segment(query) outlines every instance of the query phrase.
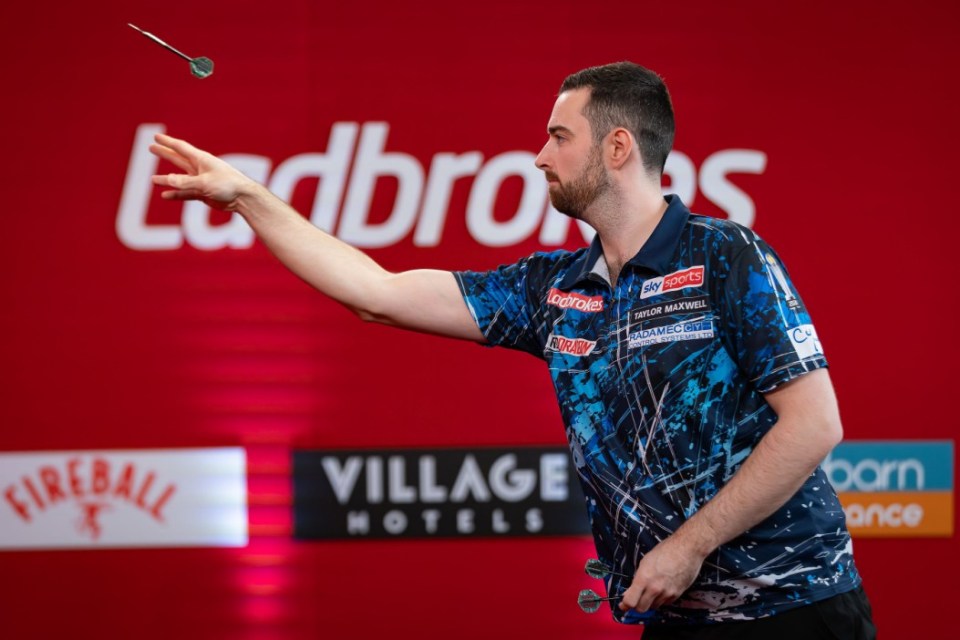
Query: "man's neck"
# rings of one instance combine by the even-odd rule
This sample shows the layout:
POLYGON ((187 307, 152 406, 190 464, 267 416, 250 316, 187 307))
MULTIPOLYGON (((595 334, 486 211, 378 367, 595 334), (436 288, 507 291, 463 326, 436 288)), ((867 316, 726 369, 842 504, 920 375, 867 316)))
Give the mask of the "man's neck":
POLYGON ((615 285, 624 264, 636 255, 647 241, 662 218, 667 208, 667 204, 658 189, 641 191, 631 194, 634 197, 624 197, 598 202, 591 212, 589 221, 596 230, 599 237, 610 276, 610 282, 615 285))

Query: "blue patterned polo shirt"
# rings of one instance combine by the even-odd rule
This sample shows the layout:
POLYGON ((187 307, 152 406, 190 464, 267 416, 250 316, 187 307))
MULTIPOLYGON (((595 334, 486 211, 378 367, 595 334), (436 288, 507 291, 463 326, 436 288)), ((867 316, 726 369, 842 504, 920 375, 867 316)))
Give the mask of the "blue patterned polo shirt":
MULTIPOLYGON (((454 273, 470 311, 489 344, 525 351, 545 361, 553 381, 574 462, 584 493, 599 558, 617 572, 632 576, 643 554, 668 536, 722 488, 777 419, 762 395, 805 373, 827 365, 814 327, 779 258, 755 233, 732 222, 691 214, 677 196, 667 196, 668 210, 642 249, 624 266, 616 284, 611 286, 598 237, 588 249, 539 253, 493 271, 454 273)), ((818 468, 783 507, 754 527, 709 554, 695 583, 673 604, 645 614, 620 612, 612 602, 613 617, 622 622, 684 623, 755 619, 848 591, 860 583, 841 506, 823 471, 818 468)), ((607 577, 607 593, 619 595, 630 585, 630 578, 607 577)))

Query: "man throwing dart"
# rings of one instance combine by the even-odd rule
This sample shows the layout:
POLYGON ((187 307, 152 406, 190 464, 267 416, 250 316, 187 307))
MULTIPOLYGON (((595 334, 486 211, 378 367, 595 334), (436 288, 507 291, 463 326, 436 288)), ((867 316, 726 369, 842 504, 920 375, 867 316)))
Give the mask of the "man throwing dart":
POLYGON ((548 182, 551 202, 557 210, 591 225, 598 233, 588 249, 537 253, 490 272, 416 270, 390 274, 364 254, 321 231, 270 192, 214 156, 168 136, 160 135, 151 150, 184 172, 153 177, 167 199, 199 199, 218 209, 238 212, 288 269, 362 318, 418 331, 525 351, 545 361, 556 391, 574 463, 585 494, 599 560, 609 569, 605 579, 617 621, 646 624, 644 638, 834 638, 863 639, 876 637, 840 504, 819 464, 843 436, 840 418, 823 351, 809 315, 775 252, 751 230, 727 221, 692 214, 676 196, 663 196, 660 177, 674 138, 673 108, 666 86, 656 73, 628 62, 585 69, 565 79, 547 125, 548 139, 535 161, 548 182))

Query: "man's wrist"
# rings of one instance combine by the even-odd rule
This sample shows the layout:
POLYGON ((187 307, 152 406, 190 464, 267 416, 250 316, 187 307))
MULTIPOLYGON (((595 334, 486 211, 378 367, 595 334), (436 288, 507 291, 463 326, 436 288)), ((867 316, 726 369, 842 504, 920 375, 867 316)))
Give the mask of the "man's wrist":
POLYGON ((682 525, 670 538, 683 547, 686 553, 705 559, 711 553, 723 542, 720 538, 719 534, 703 514, 696 514, 693 518, 682 525))
POLYGON ((262 212, 271 199, 279 199, 263 185, 253 180, 247 180, 238 190, 234 210, 246 218, 259 212, 262 212))

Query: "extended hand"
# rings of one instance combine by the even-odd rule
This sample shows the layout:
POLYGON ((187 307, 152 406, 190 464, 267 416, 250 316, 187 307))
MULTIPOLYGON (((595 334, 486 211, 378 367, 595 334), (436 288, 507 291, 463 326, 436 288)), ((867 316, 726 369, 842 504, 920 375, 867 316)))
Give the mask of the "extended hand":
POLYGON ((257 187, 256 183, 224 161, 209 153, 196 148, 184 141, 160 133, 155 137, 156 143, 150 146, 150 152, 172 163, 187 174, 154 175, 152 179, 154 184, 173 188, 160 193, 162 198, 173 200, 201 200, 213 208, 228 211, 236 211, 239 205, 238 200, 244 192, 257 187))
POLYGON ((642 558, 630 587, 625 591, 619 607, 623 611, 634 609, 640 612, 651 610, 674 601, 691 585, 698 574, 703 562, 704 558, 694 551, 686 547, 674 537, 669 537, 657 545, 642 558))

